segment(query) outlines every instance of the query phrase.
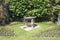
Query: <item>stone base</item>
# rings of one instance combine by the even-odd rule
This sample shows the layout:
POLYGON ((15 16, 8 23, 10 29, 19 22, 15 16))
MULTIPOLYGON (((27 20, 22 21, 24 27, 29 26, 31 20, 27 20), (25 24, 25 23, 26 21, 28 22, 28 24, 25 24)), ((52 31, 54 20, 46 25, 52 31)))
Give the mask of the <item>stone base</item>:
POLYGON ((40 27, 38 26, 33 27, 29 27, 25 25, 23 26, 19 27, 25 30, 25 31, 29 31, 40 27))

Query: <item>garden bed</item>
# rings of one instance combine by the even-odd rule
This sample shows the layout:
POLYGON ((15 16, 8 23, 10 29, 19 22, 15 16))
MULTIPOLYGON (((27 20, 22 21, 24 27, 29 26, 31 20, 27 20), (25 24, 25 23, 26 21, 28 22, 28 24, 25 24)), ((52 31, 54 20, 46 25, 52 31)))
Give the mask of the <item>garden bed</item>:
POLYGON ((14 30, 10 28, 4 27, 0 27, 0 36, 15 36, 14 30))

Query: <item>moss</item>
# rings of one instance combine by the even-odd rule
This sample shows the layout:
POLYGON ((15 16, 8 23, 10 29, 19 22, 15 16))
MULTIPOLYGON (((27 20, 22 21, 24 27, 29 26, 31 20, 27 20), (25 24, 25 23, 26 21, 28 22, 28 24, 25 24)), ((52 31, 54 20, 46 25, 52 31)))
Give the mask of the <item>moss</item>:
POLYGON ((5 16, 0 16, 0 19, 3 20, 5 19, 5 16))

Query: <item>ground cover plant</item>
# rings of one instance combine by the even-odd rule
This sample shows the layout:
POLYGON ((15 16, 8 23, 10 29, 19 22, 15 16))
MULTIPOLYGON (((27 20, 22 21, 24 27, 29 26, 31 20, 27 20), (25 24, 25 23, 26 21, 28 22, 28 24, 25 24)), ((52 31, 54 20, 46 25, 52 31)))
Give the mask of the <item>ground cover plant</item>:
POLYGON ((16 35, 17 36, 3 36, 1 37, 0 35, 0 39, 2 40, 60 40, 59 36, 60 38, 59 33, 60 33, 59 29, 60 31, 60 29, 57 25, 51 22, 40 22, 42 23, 38 22, 40 23, 35 23, 40 26, 39 28, 31 30, 32 31, 26 31, 20 28, 21 25, 22 27, 23 23, 21 22, 13 22, 10 24, 6 26, 15 30, 14 31, 16 35), (56 37, 54 37, 53 34, 59 35, 56 37), (49 35, 51 36, 47 36, 46 36, 46 34, 49 35), (57 30, 58 30, 58 31, 57 32, 57 30), (54 31, 54 32, 53 33, 53 31, 54 31), (55 31, 56 31, 56 32, 55 33, 55 31), (40 34, 41 33, 43 34, 40 34), (52 34, 53 35, 51 35, 51 34, 52 34), (41 35, 41 36, 40 37, 40 35, 41 35), (3 38, 4 38, 5 39, 3 39, 3 38))

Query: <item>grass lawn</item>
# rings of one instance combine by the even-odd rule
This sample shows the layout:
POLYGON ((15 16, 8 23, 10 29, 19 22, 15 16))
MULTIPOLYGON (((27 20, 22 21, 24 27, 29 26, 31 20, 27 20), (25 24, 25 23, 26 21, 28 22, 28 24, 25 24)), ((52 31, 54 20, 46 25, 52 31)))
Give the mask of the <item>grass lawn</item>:
POLYGON ((20 28, 23 24, 22 22, 13 22, 8 25, 5 26, 11 28, 12 28, 16 34, 16 36, 15 37, 11 36, 12 37, 8 36, 0 36, 0 40, 60 40, 60 38, 58 37, 52 37, 54 38, 50 37, 39 37, 41 36, 38 37, 37 35, 42 32, 44 33, 44 32, 57 29, 60 31, 59 25, 58 27, 56 24, 55 24, 51 22, 39 22, 35 24, 39 25, 39 28, 31 30, 32 31, 26 31, 20 28))

